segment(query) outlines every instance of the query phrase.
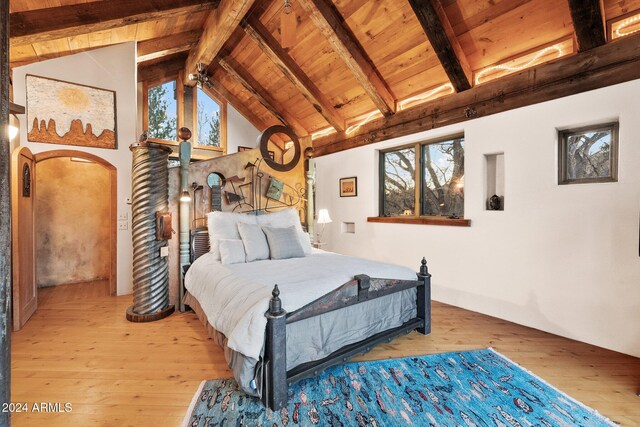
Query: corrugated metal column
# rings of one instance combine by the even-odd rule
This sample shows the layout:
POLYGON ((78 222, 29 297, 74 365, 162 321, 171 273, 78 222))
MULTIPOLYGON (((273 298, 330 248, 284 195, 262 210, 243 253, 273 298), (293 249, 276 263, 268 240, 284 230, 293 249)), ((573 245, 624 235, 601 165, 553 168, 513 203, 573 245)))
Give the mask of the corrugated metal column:
POLYGON ((162 254, 167 244, 165 234, 170 233, 171 220, 168 216, 168 156, 171 151, 168 147, 148 142, 145 134, 141 142, 131 145, 130 148, 133 153, 132 178, 132 227, 133 249, 133 282, 134 304, 127 309, 126 318, 133 322, 144 322, 158 320, 170 315, 174 310, 174 306, 169 304, 169 266, 167 257, 162 254))
MULTIPOLYGON (((11 403, 10 393, 11 387, 10 337, 12 327, 11 322, 11 209, 10 176, 10 147, 8 131, 9 117, 9 0, 0 0, 0 139, 0 403, 11 403)), ((0 411, 0 426, 10 426, 10 412, 0 411)))
POLYGON ((180 265, 179 272, 181 285, 180 289, 178 306, 180 311, 185 311, 185 307, 183 303, 184 289, 182 285, 184 282, 184 268, 190 264, 189 236, 190 204, 190 198, 188 196, 189 167, 191 156, 191 143, 187 140, 191 138, 191 131, 187 128, 182 127, 179 131, 178 136, 181 141, 179 147, 179 154, 181 178, 180 187, 179 218, 179 243, 180 265))

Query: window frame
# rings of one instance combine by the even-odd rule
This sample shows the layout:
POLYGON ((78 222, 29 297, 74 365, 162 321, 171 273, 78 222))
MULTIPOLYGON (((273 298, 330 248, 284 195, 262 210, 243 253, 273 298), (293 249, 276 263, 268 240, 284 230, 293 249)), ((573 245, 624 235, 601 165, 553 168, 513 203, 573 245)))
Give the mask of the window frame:
POLYGON ((192 139, 194 148, 215 151, 226 153, 227 141, 227 106, 226 102, 222 102, 219 98, 206 88, 202 86, 201 90, 215 102, 217 103, 220 108, 220 146, 218 147, 206 145, 202 145, 198 143, 198 108, 197 101, 198 93, 197 86, 193 86, 192 104, 193 112, 193 124, 192 139))
MULTIPOLYGON (((143 86, 142 90, 143 104, 142 118, 143 122, 143 130, 148 130, 149 120, 149 108, 148 103, 149 89, 166 83, 172 81, 176 81, 177 122, 176 134, 179 129, 185 125, 185 89, 189 88, 193 90, 192 103, 192 122, 189 126, 192 133, 191 141, 197 141, 197 91, 195 85, 193 88, 184 85, 183 71, 178 72, 180 73, 167 75, 160 79, 145 81, 142 82, 143 86)), ((207 150, 227 154, 227 103, 223 101, 203 86, 202 90, 216 102, 220 107, 220 119, 221 127, 220 132, 221 146, 217 147, 202 145, 192 142, 192 147, 199 150, 207 150)), ((179 146, 180 141, 167 140, 155 138, 149 138, 150 141, 169 146, 175 147, 179 146)))
MULTIPOLYGON (((176 89, 176 138, 177 140, 178 129, 182 126, 183 118, 183 114, 184 98, 182 92, 178 88, 183 85, 179 75, 169 75, 164 78, 156 80, 143 82, 143 129, 148 131, 149 123, 149 89, 163 85, 174 80, 176 89)), ((150 137, 149 140, 160 144, 174 146, 180 145, 178 141, 150 137)))
POLYGON ((580 184, 614 182, 618 182, 618 163, 619 157, 618 153, 619 143, 619 121, 600 123, 594 125, 558 130, 558 185, 580 184), (609 160, 610 166, 610 173, 608 177, 578 178, 574 179, 568 178, 567 155, 567 141, 569 137, 590 132, 596 132, 606 130, 611 131, 611 140, 609 160))
POLYGON ((387 148, 379 151, 378 164, 378 182, 379 190, 378 217, 368 217, 368 222, 397 223, 425 224, 440 225, 453 225, 470 226, 470 220, 464 217, 456 218, 450 218, 440 215, 422 215, 423 182, 425 175, 425 160, 422 154, 423 146, 427 146, 457 139, 465 139, 464 132, 461 132, 441 137, 387 148), (401 150, 413 147, 416 156, 415 160, 414 181, 414 204, 413 215, 402 215, 384 216, 385 186, 384 188, 385 165, 385 154, 401 150))
POLYGON ((415 217, 419 216, 420 208, 420 204, 419 195, 421 191, 421 186, 418 167, 418 164, 415 165, 414 172, 414 215, 400 215, 386 216, 384 215, 385 205, 385 188, 384 184, 385 170, 385 156, 386 154, 411 148, 414 148, 414 156, 418 155, 421 143, 413 143, 400 146, 392 147, 379 151, 379 205, 378 216, 386 218, 399 217, 415 217))

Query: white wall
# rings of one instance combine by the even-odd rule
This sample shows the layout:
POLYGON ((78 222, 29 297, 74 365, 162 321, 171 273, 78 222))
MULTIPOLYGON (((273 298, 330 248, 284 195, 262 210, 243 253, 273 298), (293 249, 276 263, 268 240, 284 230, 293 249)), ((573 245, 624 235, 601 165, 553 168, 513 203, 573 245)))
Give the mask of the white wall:
POLYGON ((16 103, 26 106, 25 75, 30 74, 108 89, 116 91, 117 129, 118 148, 114 150, 28 142, 26 116, 21 115, 21 143, 35 153, 59 149, 81 150, 99 156, 117 168, 117 215, 127 214, 127 230, 118 230, 117 239, 117 291, 119 295, 132 293, 132 260, 131 213, 130 206, 125 202, 131 193, 131 154, 128 146, 136 141, 136 86, 137 76, 135 43, 127 43, 114 46, 32 64, 13 69, 14 97, 16 103))
POLYGON ((258 146, 257 139, 261 132, 257 129, 246 119, 230 104, 227 103, 227 154, 232 154, 237 152, 238 146, 244 146, 253 148, 258 146))
POLYGON ((640 79, 623 84, 519 109, 451 126, 317 158, 317 208, 328 208, 334 221, 325 232, 332 251, 402 264, 418 270, 420 258, 426 255, 433 278, 433 299, 635 356, 640 356, 640 259, 638 253, 640 198, 640 79), (465 217, 471 219, 471 227, 366 223, 366 217, 378 215, 378 150, 461 132, 465 132, 465 217), (619 182, 557 186, 557 129, 610 121, 617 118, 620 122, 619 182), (484 195, 484 154, 504 152, 505 211, 486 211, 484 195), (338 197, 338 179, 349 176, 358 176, 358 197, 342 198, 338 197), (342 221, 356 222, 356 233, 351 235, 340 233, 342 221))

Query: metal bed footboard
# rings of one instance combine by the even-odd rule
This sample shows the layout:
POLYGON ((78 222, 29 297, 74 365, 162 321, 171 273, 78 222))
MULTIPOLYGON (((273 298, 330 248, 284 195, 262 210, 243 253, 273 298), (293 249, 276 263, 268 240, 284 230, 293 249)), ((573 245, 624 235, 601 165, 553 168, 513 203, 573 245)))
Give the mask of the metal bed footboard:
POLYGON ((286 405, 288 397, 288 387, 299 380, 317 375, 326 368, 342 363, 359 354, 363 354, 379 343, 390 341, 394 338, 414 330, 426 335, 431 332, 431 278, 424 257, 416 280, 404 280, 371 278, 363 273, 330 293, 291 313, 287 313, 282 307, 278 285, 274 287, 268 310, 265 314, 267 319, 265 349, 263 360, 264 377, 261 399, 264 405, 275 411, 286 405), (376 334, 358 342, 346 346, 319 360, 305 363, 287 371, 286 366, 286 325, 308 318, 319 315, 412 288, 417 288, 416 297, 417 316, 402 325, 376 334))

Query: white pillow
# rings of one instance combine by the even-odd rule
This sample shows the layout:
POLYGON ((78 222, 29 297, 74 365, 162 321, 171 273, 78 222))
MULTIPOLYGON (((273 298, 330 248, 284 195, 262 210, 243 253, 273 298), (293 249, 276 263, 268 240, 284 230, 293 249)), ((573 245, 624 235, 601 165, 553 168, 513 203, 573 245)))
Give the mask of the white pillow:
POLYGON ((219 248, 221 259, 222 264, 227 264, 244 263, 246 258, 244 246, 242 240, 236 239, 219 239, 219 248))
POLYGON ((299 230, 297 231, 299 239, 299 240, 305 255, 309 255, 313 253, 313 247, 312 249, 311 239, 308 233, 299 230))
POLYGON ((269 248, 265 234, 260 226, 255 224, 249 224, 241 222, 238 222, 237 227, 246 252, 246 262, 250 262, 258 260, 269 259, 269 248))
POLYGON ((299 237, 298 230, 293 226, 284 228, 274 227, 266 227, 262 227, 268 242, 271 259, 284 259, 301 257, 305 256, 299 237))
POLYGON ((303 231, 299 215, 295 208, 287 208, 287 209, 272 213, 256 216, 258 225, 279 228, 283 228, 293 226, 299 231, 303 231))
POLYGON ((214 211, 207 214, 207 220, 210 245, 210 252, 215 256, 217 260, 221 259, 218 245, 220 239, 240 239, 240 236, 238 232, 237 223, 240 221, 251 224, 257 224, 256 216, 252 214, 214 211))

